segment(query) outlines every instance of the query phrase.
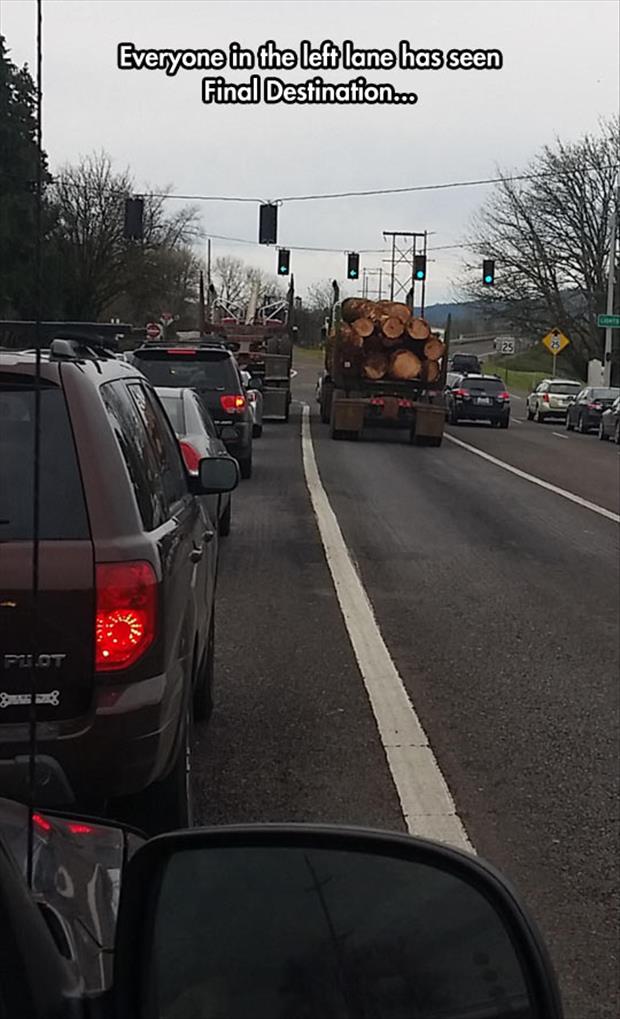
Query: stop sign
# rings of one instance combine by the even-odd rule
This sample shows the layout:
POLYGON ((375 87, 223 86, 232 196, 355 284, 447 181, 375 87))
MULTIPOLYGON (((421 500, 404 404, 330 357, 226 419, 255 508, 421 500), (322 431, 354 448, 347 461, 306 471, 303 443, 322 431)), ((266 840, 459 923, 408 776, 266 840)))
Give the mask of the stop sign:
POLYGON ((149 340, 155 340, 159 339, 162 335, 163 330, 160 324, 153 322, 149 322, 146 326, 146 335, 149 340))

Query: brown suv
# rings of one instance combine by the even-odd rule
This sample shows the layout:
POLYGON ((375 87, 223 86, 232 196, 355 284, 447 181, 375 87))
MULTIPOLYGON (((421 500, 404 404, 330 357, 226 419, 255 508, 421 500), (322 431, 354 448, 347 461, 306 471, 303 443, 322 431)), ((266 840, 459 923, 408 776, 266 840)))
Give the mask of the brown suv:
POLYGON ((42 360, 40 390, 39 572, 38 596, 33 595, 33 531, 35 412, 35 360, 31 353, 0 351, 0 794, 22 799, 28 789, 28 720, 34 669, 37 710, 37 803, 53 807, 74 802, 84 809, 107 802, 111 813, 154 832, 185 824, 189 821, 188 763, 192 717, 209 715, 213 664, 213 613, 218 539, 195 495, 230 490, 238 483, 238 467, 231 457, 201 460, 198 478, 188 476, 173 430, 155 392, 143 374, 119 358, 95 355, 75 341, 56 340, 42 360))

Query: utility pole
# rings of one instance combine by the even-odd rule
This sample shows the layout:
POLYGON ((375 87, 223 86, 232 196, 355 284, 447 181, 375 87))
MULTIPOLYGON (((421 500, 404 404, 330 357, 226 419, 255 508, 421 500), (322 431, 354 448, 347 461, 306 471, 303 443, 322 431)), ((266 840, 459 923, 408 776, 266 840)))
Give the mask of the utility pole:
MULTIPOLYGON (((620 200, 620 188, 616 188, 615 201, 612 201, 610 213, 611 217, 611 230, 609 264, 607 292, 606 314, 611 317, 614 312, 615 279, 618 261, 617 254, 618 223, 620 200)), ((611 387, 613 358, 613 329, 610 325, 605 328, 605 339, 603 359, 603 384, 607 387, 611 387)))

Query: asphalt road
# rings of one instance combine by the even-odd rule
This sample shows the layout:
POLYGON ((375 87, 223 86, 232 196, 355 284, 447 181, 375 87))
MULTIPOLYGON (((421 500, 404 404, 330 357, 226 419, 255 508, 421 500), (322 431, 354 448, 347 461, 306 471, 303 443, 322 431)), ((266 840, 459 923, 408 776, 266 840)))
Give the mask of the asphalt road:
MULTIPOLYGON (((560 977, 568 1019, 616 1019, 620 1012, 618 953, 618 599, 620 588, 617 524, 517 476, 446 440, 440 450, 411 447, 390 436, 387 441, 333 442, 315 415, 311 430, 321 479, 375 611, 382 634, 428 736, 474 847, 508 876, 524 896, 544 934, 560 977)), ((298 409, 288 425, 269 424, 255 448, 256 474, 235 496, 233 529, 222 556, 218 612, 216 712, 195 746, 195 779, 200 821, 211 823, 257 820, 341 821, 404 830, 403 818, 329 574, 304 479, 298 409)), ((617 513, 620 472, 618 447, 585 436, 556 437, 563 428, 522 422, 503 432, 476 425, 448 429, 455 437, 550 483, 617 513)), ((296 359, 295 396, 312 404, 318 362, 303 354, 296 359)), ((525 417, 524 406, 514 401, 514 417, 525 417)))

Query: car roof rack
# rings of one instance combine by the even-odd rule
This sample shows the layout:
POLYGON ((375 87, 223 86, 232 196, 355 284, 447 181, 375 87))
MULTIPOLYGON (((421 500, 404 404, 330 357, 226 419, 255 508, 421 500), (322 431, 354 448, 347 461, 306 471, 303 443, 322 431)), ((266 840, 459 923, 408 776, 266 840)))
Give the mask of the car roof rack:
MULTIPOLYGON (((134 326, 125 323, 62 321, 45 321, 38 323, 25 320, 0 320, 0 344, 4 350, 36 351, 37 327, 42 349, 50 350, 50 355, 54 356, 52 350, 55 340, 71 341, 91 349, 90 356, 85 349, 80 356, 101 357, 112 357, 119 352, 118 337, 125 337, 131 335, 134 326)), ((70 351, 66 347, 63 356, 70 357, 70 351)), ((57 348, 59 354, 62 348, 57 348)))

